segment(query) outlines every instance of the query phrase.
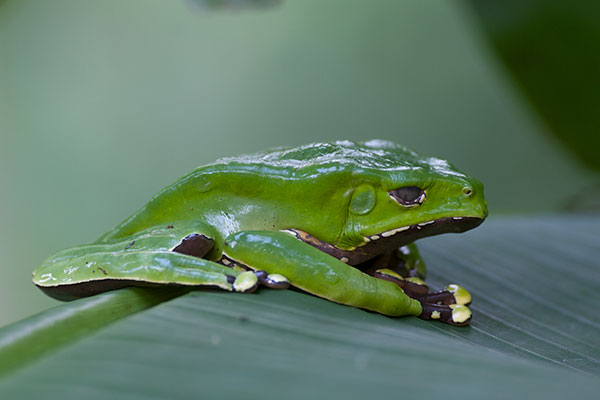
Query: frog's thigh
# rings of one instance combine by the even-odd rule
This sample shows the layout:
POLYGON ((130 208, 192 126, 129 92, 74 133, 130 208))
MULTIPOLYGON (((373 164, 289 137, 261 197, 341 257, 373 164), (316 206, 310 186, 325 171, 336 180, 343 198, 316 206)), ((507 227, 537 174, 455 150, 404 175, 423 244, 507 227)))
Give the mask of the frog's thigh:
POLYGON ((293 286, 326 299, 351 306, 371 310, 390 316, 419 315, 422 311, 420 303, 406 295, 399 286, 391 282, 374 278, 283 232, 273 231, 243 231, 230 236, 225 240, 224 251, 226 257, 256 270, 263 270, 270 274, 280 274, 288 278, 293 286))

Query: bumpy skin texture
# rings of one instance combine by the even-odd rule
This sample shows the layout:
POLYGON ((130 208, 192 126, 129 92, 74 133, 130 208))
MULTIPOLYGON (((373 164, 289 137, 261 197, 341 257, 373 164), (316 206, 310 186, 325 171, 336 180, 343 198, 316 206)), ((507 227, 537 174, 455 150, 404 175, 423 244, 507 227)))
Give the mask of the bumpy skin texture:
POLYGON ((295 148, 284 148, 251 155, 223 159, 195 170, 164 189, 134 214, 92 244, 60 252, 46 260, 34 273, 33 282, 48 294, 63 299, 73 298, 127 285, 156 285, 215 286, 229 291, 240 271, 227 267, 233 263, 247 268, 285 275, 292 285, 330 300, 391 315, 419 315, 422 311, 421 304, 408 296, 394 283, 367 275, 349 265, 361 266, 380 255, 390 253, 422 237, 448 232, 460 232, 477 226, 487 215, 482 183, 460 172, 444 160, 424 157, 391 142, 376 140, 363 143, 344 141, 333 143, 317 143, 295 148), (201 238, 207 250, 193 256, 173 252, 182 238, 192 234, 201 238), (412 188, 421 194, 417 202, 403 205, 394 191, 401 188, 412 188))

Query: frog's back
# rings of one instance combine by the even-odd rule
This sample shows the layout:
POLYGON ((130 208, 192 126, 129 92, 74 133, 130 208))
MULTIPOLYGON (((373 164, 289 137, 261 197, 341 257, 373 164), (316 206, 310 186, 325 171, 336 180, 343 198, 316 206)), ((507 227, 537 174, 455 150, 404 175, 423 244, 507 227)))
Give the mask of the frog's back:
POLYGON ((409 169, 449 166, 444 160, 429 158, 423 158, 408 148, 389 141, 381 140, 373 140, 365 142, 355 142, 343 140, 331 143, 314 143, 296 147, 287 147, 275 148, 267 151, 227 158, 222 158, 211 164, 200 167, 187 176, 197 176, 204 173, 227 172, 251 172, 262 173, 267 172, 274 175, 294 177, 299 179, 303 177, 313 177, 318 174, 323 174, 345 171, 355 172, 359 170, 366 172, 392 171, 396 170, 403 171, 409 169))
POLYGON ((423 175, 432 174, 460 174, 442 159, 423 158, 413 151, 392 142, 380 140, 365 142, 338 141, 333 143, 315 143, 293 148, 279 148, 252 154, 220 159, 213 163, 198 168, 181 178, 158 193, 145 205, 111 231, 98 239, 102 241, 130 235, 138 231, 167 221, 197 218, 198 210, 221 207, 220 212, 231 206, 231 202, 242 202, 253 197, 268 197, 281 202, 287 201, 286 194, 294 201, 299 197, 305 202, 310 201, 309 196, 322 203, 322 198, 330 198, 331 190, 340 190, 340 184, 350 184, 353 179, 393 180, 412 179, 411 174, 423 175), (219 205, 215 197, 225 199, 219 205), (302 191, 291 190, 303 185, 302 191))

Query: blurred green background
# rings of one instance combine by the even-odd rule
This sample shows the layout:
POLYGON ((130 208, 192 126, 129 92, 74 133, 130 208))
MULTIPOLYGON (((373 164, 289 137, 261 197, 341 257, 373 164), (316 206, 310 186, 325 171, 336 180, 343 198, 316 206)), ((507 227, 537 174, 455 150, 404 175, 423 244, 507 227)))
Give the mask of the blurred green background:
POLYGON ((57 250, 93 240, 146 202, 158 190, 195 167, 219 158, 281 145, 296 145, 315 141, 389 139, 404 144, 424 154, 446 158, 485 183, 491 214, 560 212, 599 179, 549 132, 548 121, 536 115, 489 43, 479 16, 467 2, 432 1, 288 0, 267 8, 209 9, 189 1, 111 0, 88 2, 73 0, 37 1, 0 0, 0 305, 0 326, 55 304, 30 284, 30 273, 43 258, 57 250))

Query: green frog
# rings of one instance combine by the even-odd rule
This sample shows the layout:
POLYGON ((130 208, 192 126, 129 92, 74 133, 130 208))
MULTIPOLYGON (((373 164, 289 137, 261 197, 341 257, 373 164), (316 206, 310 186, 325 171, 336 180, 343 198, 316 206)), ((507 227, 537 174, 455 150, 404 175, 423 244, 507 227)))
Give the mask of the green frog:
POLYGON ((471 322, 470 293, 454 283, 434 293, 425 285, 426 268, 414 242, 420 238, 451 232, 463 232, 479 225, 488 216, 483 187, 479 181, 460 172, 445 160, 422 156, 400 145, 385 140, 372 140, 365 142, 340 141, 333 143, 317 143, 222 159, 196 169, 165 188, 135 213, 93 243, 61 251, 48 258, 33 274, 33 282, 48 295, 61 300, 69 300, 130 286, 152 286, 173 285, 191 288, 211 287, 240 292, 251 292, 262 286, 278 289, 293 287, 331 301, 391 316, 411 315, 461 326, 471 322))

